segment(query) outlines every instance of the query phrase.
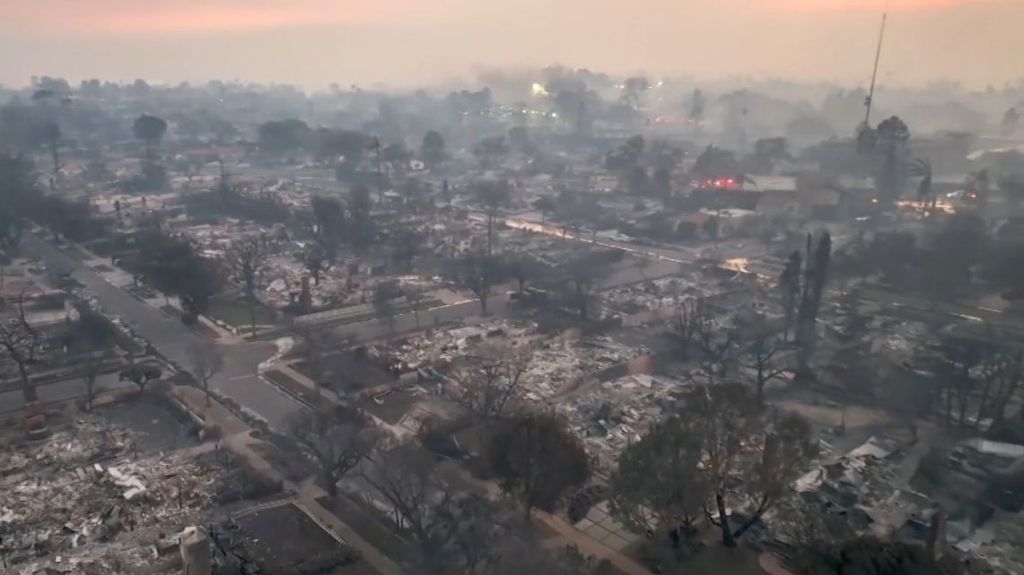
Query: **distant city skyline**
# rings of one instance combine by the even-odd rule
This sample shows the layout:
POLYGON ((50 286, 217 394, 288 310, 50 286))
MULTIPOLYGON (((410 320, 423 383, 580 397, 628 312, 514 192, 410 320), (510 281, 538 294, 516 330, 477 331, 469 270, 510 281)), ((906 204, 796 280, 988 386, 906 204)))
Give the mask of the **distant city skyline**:
MULTIPOLYGON (((615 73, 645 72, 653 76, 689 75, 702 79, 736 76, 774 77, 865 85, 870 75, 870 61, 885 0, 512 0, 496 3, 479 0, 378 0, 374 2, 329 0, 83 0, 0 0, 0 49, 7 55, 0 64, 0 84, 22 87, 35 75, 62 76, 75 83, 88 77, 127 82, 139 77, 155 82, 200 82, 213 79, 289 83, 313 90, 337 84, 415 86, 456 78, 469 78, 477 68, 522 68, 559 64, 615 73)), ((1019 28, 1024 19, 1023 0, 887 0, 892 16, 880 76, 884 84, 901 85, 953 79, 974 88, 1019 81, 1024 75, 1019 28)))

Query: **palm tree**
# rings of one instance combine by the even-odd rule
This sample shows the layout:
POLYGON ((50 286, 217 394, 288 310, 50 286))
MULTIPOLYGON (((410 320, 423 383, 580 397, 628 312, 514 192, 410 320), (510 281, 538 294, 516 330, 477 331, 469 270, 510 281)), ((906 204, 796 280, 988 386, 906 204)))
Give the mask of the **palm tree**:
POLYGON ((918 187, 917 194, 918 200, 923 201, 927 210, 932 211, 935 209, 937 199, 934 195, 932 170, 932 166, 928 160, 919 158, 914 160, 910 163, 909 170, 911 176, 921 178, 918 187))

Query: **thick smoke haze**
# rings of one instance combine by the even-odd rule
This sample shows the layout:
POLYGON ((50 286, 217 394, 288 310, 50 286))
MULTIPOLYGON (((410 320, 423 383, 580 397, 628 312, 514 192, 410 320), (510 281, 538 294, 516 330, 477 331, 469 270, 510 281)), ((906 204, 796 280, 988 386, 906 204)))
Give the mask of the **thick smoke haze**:
MULTIPOLYGON (((374 1, 294 0, 86 0, 0 0, 0 50, 8 55, 0 65, 0 82, 18 87, 35 75, 130 80, 138 77, 169 82, 217 79, 293 83, 312 89, 338 84, 411 86, 470 75, 477 68, 541 66, 554 63, 613 72, 643 71, 658 75, 781 77, 859 85, 865 84, 884 0, 509 0, 500 3, 475 0, 386 0, 374 1)), ((1020 0, 889 0, 891 19, 881 78, 890 85, 916 84, 951 78, 969 86, 1001 85, 1024 74, 1019 58, 1024 5, 1020 0)))

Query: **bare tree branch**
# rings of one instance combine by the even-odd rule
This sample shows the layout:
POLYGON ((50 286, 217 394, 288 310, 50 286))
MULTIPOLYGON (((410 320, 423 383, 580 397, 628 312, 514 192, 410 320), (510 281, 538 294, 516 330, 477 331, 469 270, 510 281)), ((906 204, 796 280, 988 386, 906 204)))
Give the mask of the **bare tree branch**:
POLYGON ((189 355, 190 365, 193 377, 199 382, 205 393, 207 406, 211 404, 210 381, 223 367, 223 358, 219 351, 213 346, 202 346, 196 345, 189 349, 189 355))
POLYGON ((339 406, 328 410, 305 410, 296 415, 289 423, 288 427, 290 434, 316 461, 319 467, 325 488, 332 497, 337 495, 337 483, 370 454, 379 439, 379 435, 364 416, 354 409, 339 406))
POLYGON ((255 315, 257 280, 269 257, 268 243, 265 237, 251 236, 235 241, 226 254, 226 259, 238 279, 242 281, 249 311, 252 335, 256 335, 256 320, 255 315))
POLYGON ((461 403, 475 415, 484 418, 498 418, 502 416, 509 401, 518 394, 522 377, 529 369, 532 360, 527 348, 517 348, 507 345, 491 345, 483 348, 477 355, 467 358, 470 364, 458 371, 457 376, 463 389, 461 403))

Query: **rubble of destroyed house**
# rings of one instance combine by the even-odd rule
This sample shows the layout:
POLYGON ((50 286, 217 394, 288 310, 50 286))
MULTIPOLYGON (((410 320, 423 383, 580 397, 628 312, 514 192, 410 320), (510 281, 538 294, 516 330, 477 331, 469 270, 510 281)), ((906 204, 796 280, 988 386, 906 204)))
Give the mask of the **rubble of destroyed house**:
MULTIPOLYGON (((249 473, 234 455, 205 447, 198 450, 189 448, 155 453, 141 451, 139 432, 107 421, 101 412, 93 414, 77 413, 74 420, 63 423, 51 416, 51 435, 41 440, 27 440, 19 429, 3 428, 4 447, 0 451, 0 480, 5 496, 0 504, 0 555, 6 567, 17 573, 134 573, 147 566, 162 564, 163 546, 174 535, 186 525, 208 520, 249 496, 249 479, 238 479, 238 473, 249 473)), ((165 572, 180 572, 180 566, 170 565, 165 572)))
POLYGON ((582 440, 596 468, 606 472, 612 470, 622 451, 629 445, 637 441, 655 424, 667 414, 671 414, 680 394, 691 383, 673 377, 657 374, 638 373, 604 381, 591 383, 577 392, 559 398, 554 405, 555 411, 565 416, 571 428, 582 440))
POLYGON ((598 376, 649 354, 649 350, 619 342, 608 336, 581 336, 574 331, 551 337, 539 333, 536 323, 505 320, 486 320, 474 324, 440 330, 432 330, 427 335, 405 338, 389 347, 377 345, 371 354, 403 371, 422 371, 426 379, 435 378, 450 379, 454 393, 458 393, 457 368, 464 360, 471 359, 494 348, 506 348, 526 350, 528 360, 519 382, 518 394, 529 402, 545 402, 555 397, 569 393, 584 383, 588 377, 598 376))

